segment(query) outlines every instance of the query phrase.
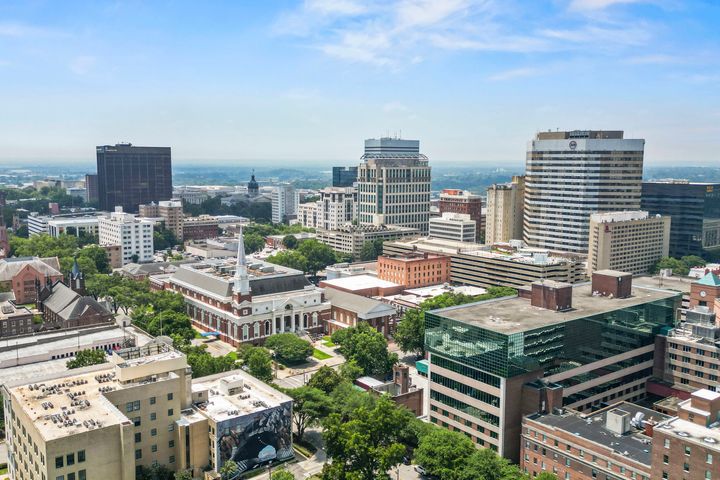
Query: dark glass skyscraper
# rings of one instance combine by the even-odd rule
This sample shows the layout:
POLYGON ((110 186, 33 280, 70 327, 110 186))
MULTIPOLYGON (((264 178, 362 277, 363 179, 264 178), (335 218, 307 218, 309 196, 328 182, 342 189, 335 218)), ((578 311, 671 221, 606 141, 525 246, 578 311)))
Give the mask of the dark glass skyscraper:
POLYGON ((113 211, 116 206, 122 206, 125 212, 137 212, 139 204, 146 204, 172 199, 171 152, 170 147, 136 147, 129 144, 121 144, 100 146, 96 147, 99 206, 102 210, 113 211))
POLYGON ((703 255, 704 251, 720 248, 720 184, 700 183, 690 183, 686 181, 659 181, 657 182, 643 182, 642 189, 641 208, 652 214, 669 215, 671 220, 669 255, 677 258, 688 255, 703 255))
POLYGON ((333 167, 332 172, 332 187, 351 187, 357 180, 358 166, 351 166, 349 167, 333 167))

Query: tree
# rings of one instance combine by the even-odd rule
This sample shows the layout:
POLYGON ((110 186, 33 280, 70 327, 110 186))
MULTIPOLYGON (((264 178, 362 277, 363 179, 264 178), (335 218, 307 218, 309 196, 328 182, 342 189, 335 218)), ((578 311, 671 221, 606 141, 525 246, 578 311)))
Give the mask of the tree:
POLYGON ((319 424, 320 420, 326 417, 331 412, 331 406, 329 397, 321 390, 307 386, 302 386, 286 392, 293 398, 293 421, 295 428, 295 434, 298 441, 302 441, 303 436, 307 427, 319 424))
POLYGON ((290 472, 288 470, 282 469, 276 471, 272 473, 271 480, 295 480, 295 476, 290 472))
POLYGON ((271 381, 273 376, 272 367, 272 358, 266 349, 256 347, 251 351, 247 357, 247 361, 248 373, 262 381, 267 382, 271 381))
POLYGON ((329 394, 339 385, 343 378, 331 366, 324 365, 312 375, 307 385, 312 388, 316 388, 327 394, 329 394))
POLYGON ((340 365, 339 369, 341 378, 350 382, 354 382, 356 379, 364 374, 363 368, 359 366, 355 360, 351 359, 340 365))
POLYGON ((180 243, 174 232, 168 229, 161 226, 155 226, 153 233, 153 245, 155 250, 166 250, 172 248, 180 243))
POLYGON ((265 343, 265 347, 273 350, 278 358, 289 363, 298 363, 304 361, 313 354, 314 349, 312 345, 309 341, 302 339, 293 333, 288 332, 274 335, 268 338, 265 343))
POLYGON ((499 456, 492 449, 482 449, 474 451, 467 459, 465 465, 459 473, 458 480, 475 480, 479 479, 488 480, 524 480, 527 478, 520 470, 518 466, 512 465, 505 459, 499 456))
MULTIPOLYGON (((112 270, 109 263, 107 251, 103 248, 97 245, 86 245, 77 252, 78 260, 81 258, 89 258, 95 265, 97 272, 107 274, 111 273, 112 270)), ((89 272, 85 272, 86 276, 89 272)))
POLYGON ((333 249, 326 245, 314 239, 303 240, 298 246, 297 249, 307 260, 307 267, 305 271, 310 274, 315 275, 318 271, 322 270, 327 266, 337 262, 337 257, 333 249))
POLYGON ((671 257, 664 257, 656 263, 652 269, 652 273, 658 273, 664 269, 671 269, 674 275, 682 276, 686 276, 689 272, 689 267, 685 263, 678 259, 671 257))
POLYGON ((347 421, 338 413, 331 414, 324 423, 325 430, 323 434, 327 453, 333 461, 324 465, 322 476, 323 480, 364 480, 389 479, 388 470, 398 465, 401 461, 406 449, 402 442, 402 434, 413 415, 407 410, 399 407, 386 396, 380 396, 371 407, 361 406, 350 413, 347 421))
POLYGON ((287 235, 283 238, 282 242, 283 246, 288 249, 295 249, 298 245, 298 239, 293 235, 287 235))
POLYGON ((162 465, 158 464, 154 464, 148 467, 144 466, 140 467, 136 477, 137 480, 172 480, 174 477, 173 472, 166 467, 162 465))
POLYGON ((183 470, 176 472, 174 475, 174 480, 193 480, 193 478, 192 474, 190 470, 183 470))
POLYGON ((226 460, 218 472, 223 480, 231 478, 238 473, 239 469, 236 463, 232 460, 226 460))
POLYGON ((330 395, 331 403, 333 407, 333 413, 339 414, 343 421, 347 421, 356 410, 362 407, 369 409, 373 408, 377 397, 370 395, 366 392, 358 389, 352 382, 343 380, 330 395))
POLYGON ((272 255, 267 258, 268 262, 284 266, 305 272, 308 272, 308 261, 307 257, 297 250, 284 250, 272 255))
POLYGON ((67 361, 65 366, 69 369, 73 369, 104 363, 107 361, 106 355, 103 350, 96 350, 86 349, 78 352, 75 358, 67 361))
POLYGON ((232 370, 236 367, 236 362, 232 355, 227 355, 216 357, 212 356, 207 350, 207 345, 197 346, 193 346, 185 339, 181 337, 180 342, 175 346, 187 356, 187 360, 192 370, 193 378, 202 377, 232 370))
POLYGON ((247 234, 243 233, 243 239, 246 253, 249 254, 262 250, 265 245, 265 239, 260 235, 256 233, 251 233, 247 234))
POLYGON ((695 267, 704 267, 707 262, 703 258, 696 255, 681 256, 681 260, 689 269, 695 267))
POLYGON ((333 332, 332 341, 340 346, 339 350, 347 360, 354 360, 366 375, 386 375, 398 360, 397 355, 388 353, 386 338, 382 334, 363 321, 355 327, 351 327, 333 332))
POLYGON ((376 260, 378 256, 382 254, 383 250, 383 239, 375 239, 377 240, 368 241, 364 242, 361 248, 360 259, 363 261, 369 261, 376 260))
POLYGON ((471 440, 463 434, 440 428, 434 428, 420 440, 418 448, 414 451, 414 461, 423 467, 432 475, 449 480, 457 480, 468 458, 475 452, 475 448, 471 440))

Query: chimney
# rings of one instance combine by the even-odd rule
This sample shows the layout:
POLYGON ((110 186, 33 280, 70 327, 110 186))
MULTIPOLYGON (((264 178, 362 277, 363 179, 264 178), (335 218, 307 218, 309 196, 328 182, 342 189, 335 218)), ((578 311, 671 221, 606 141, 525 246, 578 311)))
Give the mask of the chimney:
POLYGON ((593 273, 592 278, 592 290, 593 294, 607 297, 622 298, 627 298, 631 296, 632 282, 632 274, 628 273, 611 270, 601 270, 593 273))
POLYGON ((400 386, 400 394, 404 394, 408 392, 410 387, 409 366, 401 364, 398 364, 393 367, 393 381, 395 384, 400 386))
POLYGON ((552 281, 546 281, 542 282, 536 282, 532 283, 531 302, 532 306, 538 307, 554 311, 566 311, 572 309, 572 286, 567 283, 552 281))

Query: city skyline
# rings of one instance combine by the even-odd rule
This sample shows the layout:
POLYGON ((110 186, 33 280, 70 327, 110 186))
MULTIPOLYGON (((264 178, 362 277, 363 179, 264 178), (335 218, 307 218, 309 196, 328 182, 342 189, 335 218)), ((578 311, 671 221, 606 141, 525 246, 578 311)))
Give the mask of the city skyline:
POLYGON ((326 164, 342 161, 349 165, 362 155, 362 140, 387 134, 419 139, 432 163, 523 164, 527 142, 539 131, 550 129, 623 129, 629 137, 646 139, 646 166, 681 162, 693 165, 713 165, 720 145, 720 61, 716 25, 720 7, 708 1, 559 0, 542 2, 448 1, 355 2, 351 0, 312 0, 270 4, 174 3, 171 9, 162 4, 68 2, 61 8, 48 2, 10 2, 0 6, 0 81, 4 114, 0 120, 0 163, 24 165, 41 162, 92 161, 94 146, 128 140, 136 145, 170 146, 179 165, 195 160, 241 164, 303 160, 326 164))

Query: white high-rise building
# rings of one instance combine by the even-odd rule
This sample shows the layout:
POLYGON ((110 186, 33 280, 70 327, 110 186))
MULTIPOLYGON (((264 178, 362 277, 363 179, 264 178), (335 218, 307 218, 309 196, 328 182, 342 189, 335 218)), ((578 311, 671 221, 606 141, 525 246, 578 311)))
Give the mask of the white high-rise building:
POLYGON ((357 189, 353 187, 328 187, 319 191, 320 195, 320 200, 310 203, 300 204, 298 207, 298 220, 304 227, 313 228, 319 228, 329 230, 336 230, 356 219, 357 215, 357 189))
POLYGON ((445 212, 439 217, 434 217, 429 220, 429 238, 438 238, 462 242, 467 242, 476 243, 476 221, 471 219, 470 214, 450 213, 445 212))
POLYGON ((288 184, 283 184, 274 187, 272 194, 272 219, 273 223, 287 223, 290 216, 297 215, 298 196, 293 186, 288 184))
POLYGON ((526 181, 524 205, 524 240, 530 246, 585 254, 588 250, 590 214, 601 212, 640 210, 640 204, 644 145, 644 139, 625 139, 623 131, 557 131, 540 133, 528 144, 526 164, 526 181))
POLYGON ((365 152, 358 170, 358 224, 363 225, 395 225, 419 229, 423 233, 427 233, 430 214, 430 194, 431 168, 425 155, 420 154, 418 140, 407 140, 395 138, 381 138, 365 140, 365 152))
POLYGON ((513 239, 522 239, 523 235, 524 176, 514 176, 512 182, 503 184, 495 184, 487 188, 487 208, 485 228, 486 228, 485 243, 490 244, 508 242, 513 239))
POLYGON ((138 219, 135 215, 123 212, 121 207, 116 207, 116 211, 111 213, 109 217, 100 217, 98 221, 98 236, 100 245, 121 245, 122 265, 134 262, 148 262, 152 260, 154 251, 153 234, 153 222, 146 220, 138 219))

